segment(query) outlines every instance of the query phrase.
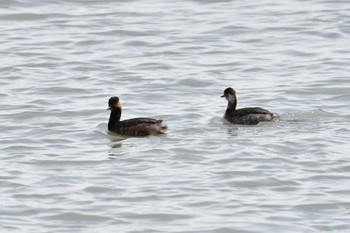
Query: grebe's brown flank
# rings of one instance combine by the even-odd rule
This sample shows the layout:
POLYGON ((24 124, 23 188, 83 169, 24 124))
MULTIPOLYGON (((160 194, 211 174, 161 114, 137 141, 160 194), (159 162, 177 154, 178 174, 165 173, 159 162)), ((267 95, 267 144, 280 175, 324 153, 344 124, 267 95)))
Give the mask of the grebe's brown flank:
POLYGON ((163 124, 161 120, 150 118, 136 118, 120 121, 122 110, 120 101, 118 97, 114 96, 109 99, 108 105, 111 112, 108 124, 108 130, 114 133, 127 136, 145 136, 152 135, 161 134, 165 133, 167 126, 163 124))
POLYGON ((228 102, 227 108, 224 115, 224 118, 228 121, 235 124, 253 125, 257 124, 262 121, 271 121, 275 118, 274 114, 267 110, 259 107, 251 107, 239 109, 236 109, 237 105, 237 94, 235 90, 233 88, 229 87, 224 90, 224 95, 220 96, 225 98, 228 102))

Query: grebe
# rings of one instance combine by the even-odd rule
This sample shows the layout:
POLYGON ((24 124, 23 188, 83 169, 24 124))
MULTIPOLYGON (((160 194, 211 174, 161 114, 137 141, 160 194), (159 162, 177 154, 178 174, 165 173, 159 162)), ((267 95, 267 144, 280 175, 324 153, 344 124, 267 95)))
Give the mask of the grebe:
POLYGON ((136 118, 120 121, 122 109, 121 104, 118 97, 111 97, 109 100, 109 109, 111 112, 108 124, 108 130, 114 133, 127 136, 145 136, 159 134, 163 134, 167 126, 162 124, 162 120, 159 120, 151 118, 136 118))
POLYGON ((225 119, 230 122, 236 124, 253 125, 257 124, 261 121, 269 121, 273 120, 274 116, 274 114, 267 110, 262 108, 257 107, 253 107, 238 109, 236 111, 237 101, 237 97, 236 92, 233 88, 229 87, 224 90, 224 95, 220 97, 225 97, 228 102, 227 108, 225 113, 224 118, 225 119))

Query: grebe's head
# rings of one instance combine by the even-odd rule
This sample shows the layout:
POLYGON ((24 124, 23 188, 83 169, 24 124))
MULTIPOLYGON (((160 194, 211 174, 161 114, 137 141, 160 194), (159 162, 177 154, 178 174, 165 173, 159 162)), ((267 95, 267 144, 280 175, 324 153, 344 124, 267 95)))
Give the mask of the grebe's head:
POLYGON ((121 109, 121 104, 118 97, 114 96, 115 97, 111 97, 108 102, 109 107, 108 109, 110 110, 121 109))
POLYGON ((236 96, 236 92, 233 88, 229 87, 224 90, 224 95, 220 96, 223 97, 225 97, 226 100, 230 102, 235 101, 236 101, 237 97, 236 96))

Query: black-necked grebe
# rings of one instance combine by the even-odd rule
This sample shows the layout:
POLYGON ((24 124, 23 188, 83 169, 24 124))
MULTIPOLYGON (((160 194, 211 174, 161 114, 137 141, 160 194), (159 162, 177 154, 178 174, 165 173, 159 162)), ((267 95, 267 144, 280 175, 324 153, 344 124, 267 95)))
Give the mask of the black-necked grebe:
POLYGON ((118 97, 111 97, 109 100, 109 110, 111 110, 108 126, 108 130, 115 133, 127 136, 145 136, 159 134, 163 134, 167 126, 162 124, 162 120, 159 120, 151 118, 136 118, 120 121, 122 109, 121 104, 118 97))
POLYGON ((274 116, 274 114, 267 110, 262 108, 257 107, 253 107, 238 109, 236 111, 237 102, 237 98, 236 91, 232 88, 230 87, 225 89, 224 94, 224 95, 220 97, 225 97, 228 102, 227 108, 225 113, 224 118, 228 121, 235 124, 254 125, 259 123, 261 121, 269 121, 273 120, 274 116))

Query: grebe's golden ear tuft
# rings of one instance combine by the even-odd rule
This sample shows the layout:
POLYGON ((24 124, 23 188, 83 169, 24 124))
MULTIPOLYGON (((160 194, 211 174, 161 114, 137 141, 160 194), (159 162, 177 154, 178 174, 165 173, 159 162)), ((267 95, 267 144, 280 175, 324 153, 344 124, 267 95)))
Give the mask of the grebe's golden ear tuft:
POLYGON ((114 107, 117 108, 121 109, 122 107, 120 102, 119 99, 116 103, 115 101, 114 107))

